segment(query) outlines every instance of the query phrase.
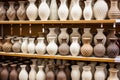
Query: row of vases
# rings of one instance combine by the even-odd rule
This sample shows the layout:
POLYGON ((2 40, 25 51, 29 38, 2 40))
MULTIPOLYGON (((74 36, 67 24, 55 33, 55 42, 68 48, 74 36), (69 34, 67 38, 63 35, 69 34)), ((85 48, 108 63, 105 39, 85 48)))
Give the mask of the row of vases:
POLYGON ((19 20, 25 20, 26 18, 26 14, 28 18, 31 21, 36 20, 39 14, 40 19, 43 20, 48 20, 49 17, 51 21, 52 20, 59 20, 57 19, 63 20, 67 20, 69 15, 69 19, 72 20, 80 20, 82 16, 82 13, 85 20, 91 20, 93 17, 93 13, 94 15, 94 16, 97 20, 102 20, 106 19, 107 14, 110 19, 116 19, 120 18, 119 15, 120 17, 120 11, 118 7, 118 0, 110 0, 111 2, 111 6, 109 10, 108 11, 108 6, 106 2, 103 0, 97 0, 94 5, 92 9, 92 0, 88 0, 84 1, 85 3, 85 7, 83 11, 82 10, 80 5, 79 4, 79 0, 71 0, 71 3, 69 9, 68 8, 67 4, 67 0, 60 0, 61 4, 60 3, 59 9, 56 2, 56 0, 51 0, 50 8, 46 2, 46 0, 41 0, 41 2, 38 9, 35 4, 35 2, 36 0, 29 0, 29 5, 26 10, 25 7, 25 1, 19 1, 20 6, 19 7, 17 11, 16 11, 14 7, 15 7, 14 4, 16 2, 11 1, 7 2, 9 3, 9 10, 8 8, 7 13, 4 7, 4 2, 0 2, 0 20, 4 20, 6 19, 6 15, 9 20, 15 20, 16 16, 16 13, 19 20))

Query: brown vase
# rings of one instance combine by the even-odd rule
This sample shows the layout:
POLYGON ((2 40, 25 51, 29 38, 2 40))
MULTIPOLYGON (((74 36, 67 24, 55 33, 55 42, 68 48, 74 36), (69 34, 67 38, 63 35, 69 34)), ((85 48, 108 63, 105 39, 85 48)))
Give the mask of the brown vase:
POLYGON ((2 45, 3 47, 2 39, 0 36, 0 51, 2 51, 2 45))
POLYGON ((66 63, 65 66, 65 71, 67 78, 67 80, 71 80, 71 72, 69 68, 70 64, 68 63, 66 63))
POLYGON ((18 73, 16 69, 16 64, 12 64, 11 67, 12 69, 10 73, 10 80, 18 80, 18 73))

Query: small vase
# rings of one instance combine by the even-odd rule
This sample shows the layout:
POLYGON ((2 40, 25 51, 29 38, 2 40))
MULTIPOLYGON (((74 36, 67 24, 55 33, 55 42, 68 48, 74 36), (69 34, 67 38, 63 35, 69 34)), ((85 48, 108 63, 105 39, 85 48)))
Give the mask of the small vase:
POLYGON ((3 41, 2 43, 2 38, 0 36, 0 51, 2 51, 3 41))
POLYGON ((28 51, 28 38, 23 38, 23 42, 21 46, 21 49, 22 53, 27 53, 28 51))
POLYGON ((90 38, 83 38, 84 42, 83 46, 81 48, 81 54, 86 57, 88 57, 92 55, 93 53, 93 49, 91 45, 90 44, 90 38))
POLYGON ((6 14, 5 16, 6 12, 4 5, 4 2, 0 2, 0 21, 2 21, 6 19, 6 14))
POLYGON ((29 73, 29 80, 36 80, 36 74, 35 65, 30 65, 31 69, 29 73))
POLYGON ((16 64, 12 64, 14 65, 11 65, 12 69, 10 73, 10 80, 18 80, 18 73, 16 69, 16 64))
POLYGON ((35 38, 29 38, 28 51, 29 53, 34 54, 35 52, 35 46, 34 42, 35 38))
POLYGON ((68 16, 69 10, 68 12, 68 8, 66 4, 66 0, 60 0, 61 3, 58 10, 58 15, 61 21, 62 20, 66 20, 68 16))
POLYGON ((39 70, 36 76, 36 80, 45 80, 46 78, 44 70, 43 72, 43 67, 45 66, 38 66, 39 70))

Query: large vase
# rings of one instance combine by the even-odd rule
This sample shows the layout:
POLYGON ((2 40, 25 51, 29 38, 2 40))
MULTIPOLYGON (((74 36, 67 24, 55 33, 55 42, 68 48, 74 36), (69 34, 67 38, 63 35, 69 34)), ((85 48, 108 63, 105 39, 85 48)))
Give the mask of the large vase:
POLYGON ((4 2, 0 2, 0 21, 7 19, 6 18, 6 14, 5 16, 6 12, 4 5, 4 2))
POLYGON ((41 20, 48 20, 48 18, 50 14, 50 10, 48 4, 47 5, 46 0, 41 0, 41 3, 38 9, 38 13, 41 20))
POLYGON ((31 69, 29 73, 29 80, 36 80, 36 72, 35 67, 37 67, 33 64, 34 65, 30 65, 31 69))
POLYGON ((21 46, 21 49, 22 53, 27 53, 28 51, 28 38, 23 38, 23 42, 21 46))
POLYGON ((37 75, 36 76, 36 80, 46 80, 46 76, 44 70, 43 72, 43 67, 45 66, 38 66, 39 69, 37 75))
POLYGON ((10 76, 10 80, 18 80, 18 73, 16 69, 16 64, 12 64, 14 65, 11 65, 12 71, 11 69, 10 76))
POLYGON ((58 15, 61 21, 62 20, 66 20, 68 16, 69 10, 68 12, 68 8, 66 4, 66 0, 60 0, 61 3, 58 10, 58 15))
POLYGON ((28 51, 29 53, 34 54, 35 52, 35 43, 34 42, 35 38, 29 38, 28 51))
POLYGON ((38 10, 35 4, 35 1, 37 0, 29 0, 29 6, 27 7, 26 14, 29 20, 31 21, 35 21, 38 15, 38 10))
POLYGON ((108 10, 108 6, 107 3, 103 0, 97 0, 93 8, 95 18, 98 20, 104 20, 106 18, 108 10))

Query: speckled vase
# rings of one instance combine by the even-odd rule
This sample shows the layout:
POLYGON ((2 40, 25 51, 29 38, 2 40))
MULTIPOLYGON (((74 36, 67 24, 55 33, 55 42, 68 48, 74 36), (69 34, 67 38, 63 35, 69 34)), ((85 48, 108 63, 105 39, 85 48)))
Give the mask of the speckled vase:
POLYGON ((0 2, 0 21, 2 21, 6 19, 6 14, 5 16, 6 12, 4 5, 4 2, 0 2))

